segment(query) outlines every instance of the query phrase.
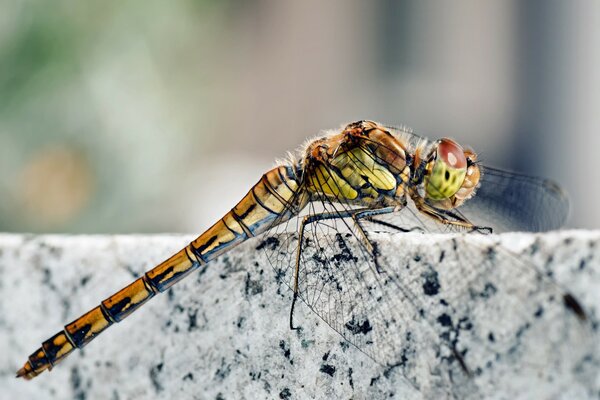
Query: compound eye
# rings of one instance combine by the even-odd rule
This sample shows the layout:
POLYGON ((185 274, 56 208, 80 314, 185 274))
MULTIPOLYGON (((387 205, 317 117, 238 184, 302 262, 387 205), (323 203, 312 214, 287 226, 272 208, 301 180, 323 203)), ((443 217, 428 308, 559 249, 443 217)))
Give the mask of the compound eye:
POLYGON ((448 199, 455 195, 463 184, 467 171, 467 160, 462 147, 452 140, 445 138, 438 143, 436 154, 437 156, 431 167, 426 177, 426 186, 425 186, 427 198, 434 200, 441 200, 448 199))
POLYGON ((462 169, 467 167, 467 160, 465 156, 464 151, 461 146, 452 140, 447 138, 445 138, 440 140, 437 150, 438 157, 445 162, 447 166, 455 169, 462 169))

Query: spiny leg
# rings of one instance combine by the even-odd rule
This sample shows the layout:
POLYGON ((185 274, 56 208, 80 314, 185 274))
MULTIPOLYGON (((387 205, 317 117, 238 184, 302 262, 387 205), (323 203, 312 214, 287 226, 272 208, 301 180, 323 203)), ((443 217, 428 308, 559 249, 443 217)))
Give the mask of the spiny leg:
POLYGON ((463 216, 459 214, 448 210, 438 209, 426 203, 423 199, 415 198, 413 200, 416 207, 420 212, 445 225, 449 225, 461 227, 473 232, 478 232, 487 234, 492 232, 492 228, 490 227, 477 226, 470 222, 463 216))
POLYGON ((367 210, 356 213, 352 216, 354 222, 358 232, 361 240, 366 249, 369 253, 374 261, 377 272, 380 273, 381 269, 378 260, 378 251, 376 245, 369 239, 367 234, 365 230, 360 221, 364 219, 366 220, 379 222, 371 218, 375 216, 389 214, 395 212, 395 207, 386 207, 384 208, 371 210, 367 210))
POLYGON ((417 226, 412 228, 404 228, 386 221, 382 221, 371 217, 365 217, 364 220, 377 224, 384 226, 402 233, 419 232, 424 232, 426 231, 422 228, 417 226))

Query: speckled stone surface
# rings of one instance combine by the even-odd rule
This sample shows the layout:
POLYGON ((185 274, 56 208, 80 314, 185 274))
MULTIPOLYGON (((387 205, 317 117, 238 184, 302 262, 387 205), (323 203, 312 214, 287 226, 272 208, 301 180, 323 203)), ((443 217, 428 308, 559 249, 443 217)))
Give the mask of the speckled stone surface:
MULTIPOLYGON (((584 324, 559 313, 549 321, 540 318, 539 329, 526 324, 510 333, 517 344, 510 351, 520 354, 517 361, 500 356, 487 370, 475 371, 473 377, 455 375, 434 380, 427 376, 440 371, 418 367, 405 377, 403 362, 392 368, 382 366, 348 343, 301 302, 296 309, 295 320, 302 330, 289 330, 289 309, 293 294, 272 269, 255 240, 247 242, 174 286, 51 370, 28 382, 15 379, 14 374, 32 351, 63 326, 188 243, 192 236, 62 236, 0 235, 0 398, 13 399, 148 399, 156 398, 201 399, 310 399, 336 398, 355 399, 455 397, 520 398, 600 398, 598 322, 600 315, 600 232, 567 231, 541 235, 510 234, 477 237, 478 245, 498 249, 499 265, 513 257, 520 265, 530 264, 551 272, 552 279, 579 299, 589 316, 584 324), (551 342, 553 364, 540 365, 536 346, 551 342), (562 340, 563 330, 580 334, 583 340, 562 340)), ((465 241, 472 241, 472 236, 458 236, 450 248, 439 250, 448 237, 441 235, 374 235, 388 265, 403 265, 402 254, 420 245, 420 251, 444 254, 463 251, 465 241)), ((447 265, 443 261, 437 268, 442 278, 447 265)), ((535 315, 545 310, 541 305, 535 315)))

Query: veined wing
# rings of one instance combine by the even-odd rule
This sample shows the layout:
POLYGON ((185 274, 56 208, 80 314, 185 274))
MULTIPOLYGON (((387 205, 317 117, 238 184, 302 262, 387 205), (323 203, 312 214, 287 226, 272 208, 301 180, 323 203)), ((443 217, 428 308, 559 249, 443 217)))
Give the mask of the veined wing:
POLYGON ((494 227, 494 232, 513 231, 528 231, 535 232, 551 230, 560 228, 567 219, 569 211, 569 201, 565 192, 555 183, 549 180, 518 174, 480 165, 482 172, 480 184, 473 197, 458 209, 472 222, 480 226, 484 225, 494 227))
MULTIPOLYGON (((377 262, 357 237, 351 218, 317 222, 305 231, 299 274, 299 295, 309 308, 347 340, 377 362, 401 372, 408 382, 429 397, 454 395, 459 398, 477 398, 501 379, 521 379, 519 388, 525 393, 537 386, 547 386, 550 395, 571 382, 576 368, 594 365, 590 358, 593 340, 589 321, 581 321, 577 313, 565 305, 566 292, 551 279, 549 271, 536 268, 495 244, 487 236, 472 234, 457 236, 429 235, 425 244, 421 234, 378 235, 369 230, 371 241, 378 247, 377 262), (406 245, 406 252, 398 252, 398 247, 388 245, 387 240, 396 240, 406 245)), ((268 252, 283 281, 293 287, 294 261, 298 237, 292 234, 270 235, 264 240, 271 246, 268 252)), ((536 247, 534 243, 523 251, 534 252, 536 247)))
POLYGON ((370 240, 366 242, 350 216, 354 208, 343 201, 335 202, 323 197, 313 201, 297 219, 274 228, 259 247, 266 248, 270 261, 290 287, 294 287, 295 259, 299 253, 299 296, 311 309, 347 340, 375 360, 389 367, 397 367, 412 385, 429 395, 442 388, 442 394, 477 397, 480 389, 493 380, 500 371, 504 377, 517 370, 528 378, 537 377, 536 384, 543 384, 557 377, 524 372, 527 367, 543 372, 548 365, 561 365, 565 376, 573 370, 575 362, 584 359, 590 337, 589 324, 580 321, 586 317, 576 300, 554 282, 546 271, 527 264, 507 251, 484 241, 481 235, 466 235, 459 237, 435 236, 435 247, 428 236, 428 246, 421 244, 422 235, 401 235, 408 245, 406 253, 390 254, 382 244, 373 240, 373 230, 394 226, 409 229, 419 226, 426 231, 449 231, 448 226, 437 223, 408 208, 394 214, 382 225, 380 216, 364 223, 370 240), (338 217, 316 220, 307 226, 301 244, 296 234, 302 218, 324 214, 338 217), (545 339, 540 341, 531 340, 537 335, 545 339), (507 371, 508 366, 521 368, 507 371))
MULTIPOLYGON (((434 369, 436 346, 436 341, 433 337, 428 340, 420 338, 421 334, 430 335, 419 312, 419 308, 412 304, 414 300, 397 292, 397 286, 384 283, 389 277, 378 270, 373 258, 361 241, 354 227, 352 218, 334 218, 311 223, 304 230, 298 275, 299 298, 314 312, 344 338, 374 360, 387 367, 401 366, 401 372, 409 384, 426 392, 431 388, 449 386, 416 379, 420 371, 434 369)), ((294 283, 296 256, 300 245, 297 231, 303 217, 329 213, 343 215, 352 208, 333 203, 324 199, 309 204, 304 214, 268 232, 259 247, 265 249, 270 262, 283 282, 293 289, 294 283)), ((436 380, 440 377, 431 375, 427 379, 436 380)), ((302 312, 302 308, 298 307, 296 312, 302 312)))

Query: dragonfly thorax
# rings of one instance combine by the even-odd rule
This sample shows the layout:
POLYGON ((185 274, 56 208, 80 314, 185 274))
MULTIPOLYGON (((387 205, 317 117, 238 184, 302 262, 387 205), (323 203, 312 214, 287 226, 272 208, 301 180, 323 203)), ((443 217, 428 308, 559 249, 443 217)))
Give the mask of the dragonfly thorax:
POLYGON ((407 151, 407 145, 395 137, 382 127, 372 121, 360 121, 349 125, 342 131, 313 141, 307 148, 303 162, 303 181, 307 189, 315 200, 324 197, 331 200, 366 206, 405 205, 406 188, 410 181, 410 157, 407 151))

